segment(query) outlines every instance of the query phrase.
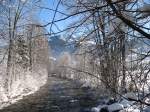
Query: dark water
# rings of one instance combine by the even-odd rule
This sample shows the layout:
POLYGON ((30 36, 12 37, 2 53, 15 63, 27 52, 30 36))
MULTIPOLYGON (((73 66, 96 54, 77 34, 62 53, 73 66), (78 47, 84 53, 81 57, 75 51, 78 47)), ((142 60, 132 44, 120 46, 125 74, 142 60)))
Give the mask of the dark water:
POLYGON ((95 106, 97 103, 97 98, 95 94, 95 91, 89 88, 81 88, 79 84, 75 82, 71 81, 64 80, 56 78, 52 77, 54 78, 50 78, 50 79, 46 85, 39 90, 39 91, 32 95, 24 97, 24 98, 25 99, 21 100, 15 104, 10 105, 12 106, 7 107, 2 110, 0 110, 0 112, 90 112, 91 107, 95 106))

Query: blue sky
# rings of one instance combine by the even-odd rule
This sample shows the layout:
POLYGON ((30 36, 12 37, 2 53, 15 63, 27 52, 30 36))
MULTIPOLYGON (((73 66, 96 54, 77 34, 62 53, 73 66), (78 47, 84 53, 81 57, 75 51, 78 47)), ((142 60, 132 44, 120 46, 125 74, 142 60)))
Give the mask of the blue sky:
MULTIPOLYGON (((38 15, 41 23, 44 24, 45 24, 52 21, 54 15, 54 11, 47 10, 45 9, 41 9, 40 13, 38 15)), ((47 7, 52 9, 56 9, 56 8, 58 1, 59 0, 44 0, 42 4, 42 6, 47 7)), ((66 28, 72 21, 69 19, 67 20, 56 23, 59 28, 60 29, 62 30, 66 28)), ((67 12, 64 7, 60 4, 58 10, 62 12, 67 13, 67 12)), ((59 13, 57 13, 55 19, 56 20, 61 19, 59 18, 64 18, 65 16, 59 13)), ((56 25, 53 25, 53 29, 56 33, 58 30, 55 26, 56 25)), ((50 24, 46 29, 49 31, 50 24)))
MULTIPOLYGON (((51 21, 52 21, 54 15, 54 11, 47 10, 43 9, 43 11, 42 9, 38 15, 39 19, 39 21, 43 24, 45 24, 51 21)), ((55 9, 57 4, 59 0, 43 0, 42 2, 42 6, 47 7, 53 9, 55 9)), ((67 19, 67 20, 56 23, 59 28, 59 29, 63 30, 64 29, 70 24, 71 24, 72 21, 75 20, 75 17, 74 17, 67 19)), ((66 11, 64 7, 61 5, 60 4, 58 10, 62 12, 66 13, 69 11, 66 11)), ((66 17, 64 15, 60 14, 57 13, 56 18, 55 16, 55 20, 57 20, 61 18, 66 17)), ((56 27, 53 25, 53 29, 56 33, 58 31, 56 27)), ((150 1, 148 0, 144 0, 146 4, 147 3, 150 3, 150 1)), ((49 31, 49 25, 46 29, 49 31)))

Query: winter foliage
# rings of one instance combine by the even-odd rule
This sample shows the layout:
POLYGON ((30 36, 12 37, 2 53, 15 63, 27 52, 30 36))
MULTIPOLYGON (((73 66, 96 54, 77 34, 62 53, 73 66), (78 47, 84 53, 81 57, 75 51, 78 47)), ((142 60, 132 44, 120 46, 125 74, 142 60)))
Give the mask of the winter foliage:
MULTIPOLYGON (((98 96, 96 100, 100 99, 97 105, 90 107, 92 112, 141 112, 149 112, 150 100, 150 33, 149 23, 150 19, 150 4, 145 0, 85 0, 58 0, 55 9, 53 9, 44 5, 44 0, 0 0, 0 78, 0 109, 14 103, 21 99, 25 96, 30 94, 34 94, 44 85, 48 84, 51 77, 56 77, 56 78, 73 82, 87 93, 91 90, 98 96), (46 20, 46 22, 40 21, 41 18, 47 18, 45 13, 53 12, 52 15, 48 15, 50 20, 46 20), (97 95, 96 91, 100 91, 98 95, 97 95), (59 23, 62 25, 59 29, 59 23), (64 23, 67 23, 66 28, 64 23), (44 17, 42 14, 44 11, 44 17)), ((78 100, 71 99, 71 104, 78 100)), ((90 98, 93 95, 89 94, 90 98)))

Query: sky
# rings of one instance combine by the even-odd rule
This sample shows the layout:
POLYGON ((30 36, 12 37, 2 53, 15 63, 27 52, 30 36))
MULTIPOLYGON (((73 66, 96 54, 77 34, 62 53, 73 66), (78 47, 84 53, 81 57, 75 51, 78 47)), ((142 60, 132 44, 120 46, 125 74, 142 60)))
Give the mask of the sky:
MULTIPOLYGON (((54 16, 54 11, 47 10, 45 9, 41 9, 38 15, 41 23, 44 24, 45 24, 52 21, 54 16)), ((56 23, 56 24, 58 27, 57 29, 54 24, 53 27, 52 26, 54 32, 58 32, 59 31, 58 28, 62 30, 66 28, 72 21, 71 19, 67 19, 67 20, 56 23)), ((44 0, 44 3, 43 1, 42 6, 53 9, 56 9, 57 3, 58 5, 58 0, 44 0)), ((59 5, 58 10, 62 12, 67 13, 67 12, 63 6, 61 5, 59 5)), ((64 18, 65 16, 59 13, 57 13, 55 19, 56 20, 61 19, 59 18, 64 18)), ((50 25, 47 27, 46 28, 49 32, 50 26, 50 25)))
MULTIPOLYGON (((54 15, 54 11, 47 10, 43 9, 41 9, 38 15, 39 19, 42 24, 45 24, 51 21, 52 21, 54 15)), ((57 4, 59 0, 43 0, 42 5, 42 6, 53 9, 56 9, 57 4)), ((56 25, 57 25, 59 29, 63 30, 64 29, 75 20, 75 17, 74 17, 67 19, 67 20, 56 23, 56 25)), ((64 6, 60 5, 59 4, 58 10, 65 13, 69 13, 69 11, 65 10, 64 6)), ((55 19, 56 20, 61 19, 59 18, 64 18, 65 16, 61 14, 59 14, 57 12, 55 19)), ((58 32, 59 31, 55 26, 54 24, 52 28, 54 32, 58 32)), ((146 2, 144 3, 148 3, 149 5, 150 1, 150 0, 143 0, 146 2)), ((47 27, 46 28, 49 32, 50 26, 50 25, 47 27)))
MULTIPOLYGON (((40 11, 38 13, 37 17, 41 24, 42 22, 43 26, 45 24, 52 21, 54 15, 54 11, 52 11, 44 9, 40 9, 40 11)), ((40 5, 48 8, 55 9, 57 4, 59 0, 42 0, 42 3, 40 5)), ((68 19, 67 20, 56 23, 59 29, 63 30, 64 29, 68 26, 76 19, 77 19, 76 17, 72 17, 68 19)), ((65 11, 65 7, 61 5, 59 5, 58 10, 60 11, 68 14, 70 12, 66 10, 65 11)), ((55 20, 57 20, 61 18, 64 18, 65 16, 61 14, 58 14, 58 12, 55 18, 55 20)), ((58 30, 53 24, 53 28, 51 28, 55 31, 53 32, 58 32, 58 30)), ((46 28, 49 33, 50 26, 50 24, 47 28, 46 26, 46 28)), ((150 3, 150 0, 143 0, 147 3, 150 3)))

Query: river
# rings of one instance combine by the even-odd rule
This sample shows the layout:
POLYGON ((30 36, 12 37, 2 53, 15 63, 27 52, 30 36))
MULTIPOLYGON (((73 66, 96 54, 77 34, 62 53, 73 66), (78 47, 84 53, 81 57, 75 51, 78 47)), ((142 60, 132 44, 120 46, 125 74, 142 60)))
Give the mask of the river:
POLYGON ((95 90, 90 88, 81 88, 81 85, 75 81, 68 80, 54 77, 49 77, 49 79, 46 85, 42 87, 35 93, 31 95, 27 96, 26 96, 21 100, 16 103, 9 106, 1 110, 0 111, 1 112, 90 112, 91 107, 95 106, 97 103, 97 96, 95 90))

